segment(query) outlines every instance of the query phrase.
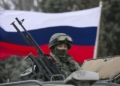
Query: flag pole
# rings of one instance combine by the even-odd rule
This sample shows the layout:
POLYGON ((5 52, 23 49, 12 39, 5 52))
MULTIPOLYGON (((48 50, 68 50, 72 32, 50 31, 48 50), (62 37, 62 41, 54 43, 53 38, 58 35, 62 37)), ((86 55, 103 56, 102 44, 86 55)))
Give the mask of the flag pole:
MULTIPOLYGON (((98 48, 99 38, 100 30, 100 26, 101 14, 100 15, 99 24, 97 28, 97 33, 95 45, 94 54, 93 59, 97 59, 98 48)), ((100 1, 99 3, 99 7, 101 7, 101 13, 102 11, 102 6, 103 4, 102 3, 104 2, 100 1)))

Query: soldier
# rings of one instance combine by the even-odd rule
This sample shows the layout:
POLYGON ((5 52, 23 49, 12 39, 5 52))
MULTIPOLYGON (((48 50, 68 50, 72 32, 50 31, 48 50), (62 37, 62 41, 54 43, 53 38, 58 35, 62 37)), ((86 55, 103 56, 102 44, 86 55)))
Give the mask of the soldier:
POLYGON ((77 62, 74 61, 73 58, 66 52, 71 48, 72 44, 72 38, 66 34, 64 33, 55 33, 50 39, 49 43, 49 47, 51 50, 50 54, 51 56, 56 58, 57 60, 58 65, 60 68, 65 77, 69 76, 71 73, 75 71, 80 69, 80 67, 77 62))
MULTIPOLYGON (((51 49, 50 56, 55 57, 57 61, 57 63, 60 69, 65 77, 65 78, 71 74, 73 72, 80 69, 80 67, 77 62, 74 61, 73 58, 66 52, 71 48, 72 44, 72 38, 66 34, 64 33, 57 33, 53 35, 50 39, 49 44, 49 48, 51 49)), ((22 80, 32 79, 31 78, 32 74, 33 76, 32 67, 30 67, 30 68, 25 71, 25 72, 21 74, 19 79, 22 80)), ((42 81, 46 81, 44 77, 43 77, 38 80, 42 81)), ((36 67, 33 69, 36 70, 36 67)))

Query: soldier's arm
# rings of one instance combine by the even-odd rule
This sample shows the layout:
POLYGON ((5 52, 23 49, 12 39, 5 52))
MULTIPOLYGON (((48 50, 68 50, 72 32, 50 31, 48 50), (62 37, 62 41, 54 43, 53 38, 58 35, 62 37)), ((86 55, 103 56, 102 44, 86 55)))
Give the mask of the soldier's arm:
POLYGON ((75 66, 77 70, 80 70, 81 69, 80 65, 76 62, 75 61, 75 66))
POLYGON ((71 66, 73 67, 77 70, 80 70, 81 68, 79 64, 72 58, 70 58, 69 62, 74 65, 71 66))

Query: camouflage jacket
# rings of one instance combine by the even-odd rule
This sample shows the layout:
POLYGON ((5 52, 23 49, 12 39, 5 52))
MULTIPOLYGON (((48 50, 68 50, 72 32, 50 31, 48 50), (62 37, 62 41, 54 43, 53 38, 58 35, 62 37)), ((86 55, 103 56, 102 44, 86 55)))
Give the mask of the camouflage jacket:
MULTIPOLYGON (((77 62, 75 62, 69 54, 64 58, 66 59, 60 59, 56 56, 54 54, 50 53, 51 56, 56 58, 57 60, 58 67, 59 67, 65 77, 65 78, 71 74, 73 72, 80 69, 80 67, 77 62)), ((31 67, 29 68, 25 71, 25 72, 20 75, 20 80, 26 80, 31 79, 32 74, 33 76, 32 67, 31 67)), ((43 79, 40 79, 40 81, 45 81, 44 77, 43 79)), ((36 69, 34 65, 34 71, 36 69)))
POLYGON ((66 57, 61 59, 52 53, 50 53, 51 56, 56 58, 57 59, 57 63, 64 76, 67 77, 68 76, 73 72, 80 69, 80 67, 78 63, 74 61, 72 57, 68 54, 66 57))

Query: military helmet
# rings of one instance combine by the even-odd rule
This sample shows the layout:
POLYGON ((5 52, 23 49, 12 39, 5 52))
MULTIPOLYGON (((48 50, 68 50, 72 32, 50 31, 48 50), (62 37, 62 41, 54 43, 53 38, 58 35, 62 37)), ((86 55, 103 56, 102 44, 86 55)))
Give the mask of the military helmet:
POLYGON ((66 43, 68 47, 69 50, 71 47, 72 42, 73 42, 71 37, 68 35, 64 33, 56 33, 52 35, 49 41, 49 47, 50 49, 54 46, 60 43, 66 43))

